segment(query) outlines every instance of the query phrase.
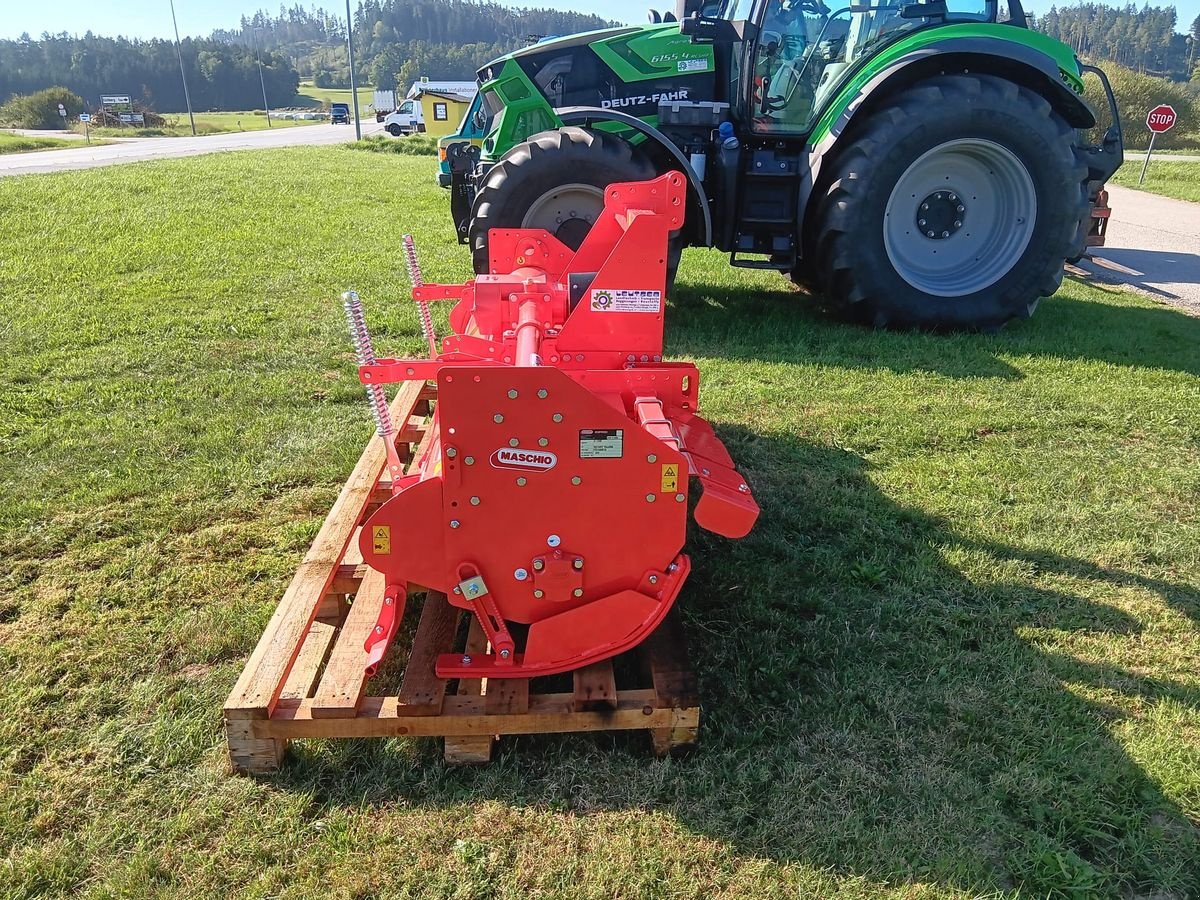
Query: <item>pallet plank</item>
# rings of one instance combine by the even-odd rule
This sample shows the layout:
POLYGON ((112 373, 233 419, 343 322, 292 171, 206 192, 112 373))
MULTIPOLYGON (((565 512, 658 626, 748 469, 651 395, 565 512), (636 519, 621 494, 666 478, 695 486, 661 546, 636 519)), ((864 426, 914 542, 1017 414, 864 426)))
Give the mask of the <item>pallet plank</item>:
POLYGON ((612 659, 607 659, 573 671, 575 709, 580 711, 589 710, 616 709, 618 697, 612 659))
POLYGON ((450 651, 461 611, 451 606, 440 592, 430 591, 426 595, 399 693, 399 704, 402 715, 417 716, 432 716, 441 713, 447 686, 446 680, 437 677, 434 668, 437 654, 450 651))
MULTIPOLYGON (((480 736, 446 736, 444 742, 444 758, 447 763, 455 765, 484 764, 490 761, 495 737, 491 733, 480 736)), ((488 646, 487 638, 477 618, 472 615, 464 648, 464 654, 474 656, 486 653, 488 646)), ((485 711, 488 699, 484 692, 493 688, 495 680, 473 679, 459 679, 457 696, 475 699, 483 698, 485 711)))
MULTIPOLYGON (((686 636, 677 607, 672 608, 662 623, 643 645, 644 656, 648 659, 656 696, 656 705, 660 708, 699 708, 699 691, 697 678, 691 665, 686 636)), ((651 728, 650 732, 653 751, 658 756, 677 755, 691 749, 696 745, 698 734, 698 717, 696 723, 680 724, 667 728, 651 728)))
POLYGON ((386 584, 383 573, 371 570, 365 577, 342 627, 313 700, 312 708, 314 716, 332 718, 351 717, 355 715, 364 691, 367 678, 365 667, 367 659, 364 643, 378 620, 386 584))
POLYGON ((339 629, 330 624, 317 621, 312 624, 296 661, 280 695, 281 699, 301 699, 309 697, 317 683, 321 668, 327 659, 339 629))
MULTIPOLYGON (((371 439, 330 511, 274 613, 257 645, 225 703, 225 718, 257 718, 269 714, 275 704, 317 612, 318 606, 326 594, 385 463, 386 454, 383 440, 371 439)), ((424 383, 407 381, 400 388, 392 405, 393 416, 407 420, 414 405, 420 400, 424 383)))

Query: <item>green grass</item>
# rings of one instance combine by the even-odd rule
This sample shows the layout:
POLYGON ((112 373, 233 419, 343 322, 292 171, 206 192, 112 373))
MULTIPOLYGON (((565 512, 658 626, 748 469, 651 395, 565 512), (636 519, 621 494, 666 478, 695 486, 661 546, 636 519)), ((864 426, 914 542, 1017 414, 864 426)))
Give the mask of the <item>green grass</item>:
MULTIPOLYGON (((263 130, 269 128, 288 127, 329 123, 318 120, 284 120, 273 114, 269 126, 264 112, 247 111, 243 112, 207 112, 194 114, 197 135, 263 130)), ((90 134, 108 137, 159 137, 192 136, 191 123, 186 113, 166 115, 166 127, 150 128, 92 128, 90 134)), ((74 130, 82 133, 82 125, 77 125, 74 130)))
POLYGON ((376 134, 346 145, 349 148, 371 152, 415 156, 437 156, 437 137, 419 134, 395 138, 385 134, 376 134))
MULTIPOLYGON (((352 104, 353 92, 348 88, 317 88, 309 82, 301 82, 297 96, 293 102, 293 106, 326 106, 334 102, 341 102, 352 104)), ((358 92, 360 111, 365 117, 367 111, 367 107, 372 103, 374 90, 373 86, 366 86, 358 85, 358 92)), ((403 95, 402 89, 399 94, 403 95)))
POLYGON ((756 491, 763 517, 748 539, 731 542, 692 529, 693 575, 681 599, 705 704, 701 750, 686 761, 652 760, 640 735, 505 739, 489 768, 447 769, 433 740, 298 742, 281 774, 260 780, 230 776, 223 756, 220 706, 371 429, 336 297, 349 285, 362 291, 380 353, 421 354, 420 327, 396 276, 396 235, 416 232, 427 278, 452 282, 468 276, 468 252, 456 244, 429 161, 330 147, 229 154, 0 181, 0 497, 0 896, 110 897, 784 898, 1194 897, 1200 892, 1200 320, 1132 295, 1069 282, 1032 319, 993 336, 885 334, 828 322, 774 275, 729 269, 722 254, 688 251, 668 319, 668 353, 700 364, 703 406, 756 491), (119 203, 76 202, 101 192, 119 203))
POLYGON ((1160 161, 1150 161, 1144 184, 1137 184, 1143 163, 1130 161, 1125 163, 1110 181, 1116 184, 1134 188, 1182 200, 1200 202, 1200 162, 1174 162, 1160 161))
MULTIPOLYGON (((86 146, 83 142, 65 138, 20 135, 0 132, 0 154, 16 153, 56 149, 66 149, 86 146)), ((94 140, 93 145, 107 143, 101 140, 94 140)))

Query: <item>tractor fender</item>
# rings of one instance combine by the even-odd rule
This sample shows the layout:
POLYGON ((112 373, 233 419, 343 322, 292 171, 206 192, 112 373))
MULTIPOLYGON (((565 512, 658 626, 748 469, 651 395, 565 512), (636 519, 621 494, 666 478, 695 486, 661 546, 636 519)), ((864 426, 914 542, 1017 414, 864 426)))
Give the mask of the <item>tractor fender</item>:
POLYGON ((711 246, 713 242, 711 213, 707 195, 691 164, 678 147, 656 128, 629 114, 614 110, 587 106, 576 106, 556 109, 556 113, 563 125, 579 125, 585 127, 592 122, 609 121, 618 123, 637 131, 669 153, 687 179, 690 194, 702 216, 701 246, 711 246))
POLYGON ((1007 79, 1037 92, 1074 128, 1091 128, 1098 120, 1092 108, 1064 82, 1055 61, 1035 48, 1001 38, 964 36, 945 39, 902 55, 881 69, 847 100, 824 136, 808 148, 808 176, 801 181, 799 209, 807 210, 816 185, 820 183, 822 164, 825 158, 831 157, 838 141, 856 114, 904 88, 924 79, 959 69, 976 74, 990 74, 1007 79))

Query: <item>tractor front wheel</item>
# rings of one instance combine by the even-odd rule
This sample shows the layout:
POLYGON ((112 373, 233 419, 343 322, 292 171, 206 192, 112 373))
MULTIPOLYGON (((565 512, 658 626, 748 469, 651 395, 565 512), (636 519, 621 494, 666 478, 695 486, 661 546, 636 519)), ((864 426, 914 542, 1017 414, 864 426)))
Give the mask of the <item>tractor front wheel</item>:
POLYGON ((1011 319, 1031 316, 1041 297, 1055 293, 1061 281, 1064 260, 1075 253, 1081 218, 1087 214, 1087 169, 1074 155, 1074 132, 1044 98, 1011 82, 985 74, 938 77, 902 91, 858 128, 834 162, 835 170, 816 212, 816 252, 811 264, 825 298, 852 316, 879 326, 994 330, 1011 319))
MULTIPOLYGON (((487 173, 475 196, 468 236, 475 273, 489 272, 488 233, 491 228, 542 228, 572 249, 578 249, 604 206, 604 192, 609 184, 653 179, 657 173, 652 163, 625 141, 609 134, 576 127, 566 127, 537 134, 510 149, 487 173)), ((671 242, 668 259, 668 288, 672 282, 682 243, 676 235, 671 242)))

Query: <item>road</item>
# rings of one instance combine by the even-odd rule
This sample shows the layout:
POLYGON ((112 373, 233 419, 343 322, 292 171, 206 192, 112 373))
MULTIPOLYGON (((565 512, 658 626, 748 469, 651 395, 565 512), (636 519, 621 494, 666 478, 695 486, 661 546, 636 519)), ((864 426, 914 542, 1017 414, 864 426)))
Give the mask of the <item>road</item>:
MULTIPOLYGON (((354 140, 354 127, 315 124, 310 125, 194 137, 125 139, 107 145, 0 155, 0 176, 55 172, 166 158, 174 158, 245 149, 260 149, 299 145, 327 145, 354 140)), ((362 129, 364 136, 382 132, 382 126, 373 120, 363 120, 362 129)))
POLYGON ((1159 299, 1200 313, 1200 204, 1177 200, 1118 186, 1109 186, 1109 201, 1112 211, 1104 248, 1093 248, 1090 259, 1081 260, 1080 267, 1101 280, 1128 284, 1159 299))

